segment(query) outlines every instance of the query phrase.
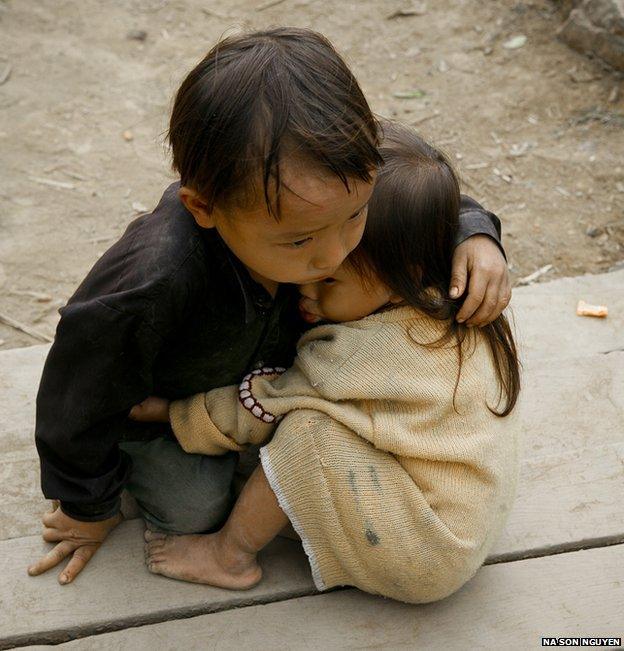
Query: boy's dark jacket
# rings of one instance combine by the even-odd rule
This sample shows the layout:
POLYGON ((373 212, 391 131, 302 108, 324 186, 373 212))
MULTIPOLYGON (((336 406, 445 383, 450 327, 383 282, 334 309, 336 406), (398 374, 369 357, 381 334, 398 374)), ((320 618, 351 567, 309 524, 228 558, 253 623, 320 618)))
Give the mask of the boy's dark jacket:
MULTIPOLYGON (((296 341, 305 326, 298 317, 296 287, 282 285, 274 300, 229 251, 214 229, 201 230, 178 198, 179 182, 168 187, 155 210, 132 221, 121 239, 100 258, 64 308, 42 376, 37 399, 36 442, 41 462, 42 491, 47 498, 60 499, 63 511, 79 520, 101 520, 112 516, 119 510, 119 497, 129 474, 130 458, 118 448, 118 441, 170 435, 169 426, 134 422, 126 419, 130 408, 151 394, 176 399, 237 382, 251 369, 264 364, 288 366, 293 359, 296 341)), ((500 221, 467 196, 462 198, 458 243, 477 233, 487 233, 500 244, 500 221)))

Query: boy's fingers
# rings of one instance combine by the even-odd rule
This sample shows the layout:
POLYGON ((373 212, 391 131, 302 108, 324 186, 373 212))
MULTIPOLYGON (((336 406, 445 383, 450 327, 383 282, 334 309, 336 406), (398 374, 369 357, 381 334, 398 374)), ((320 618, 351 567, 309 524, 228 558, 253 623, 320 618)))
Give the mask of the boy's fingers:
POLYGON ((89 546, 83 546, 76 549, 67 565, 59 576, 59 582, 62 584, 66 584, 72 582, 77 575, 81 572, 97 550, 98 546, 94 545, 89 546))
POLYGON ((57 524, 59 515, 56 511, 51 511, 43 514, 42 518, 42 522, 44 526, 54 528, 55 524, 57 524))
POLYGON ((32 565, 28 568, 28 572, 32 577, 43 573, 57 565, 69 555, 70 555, 75 548, 74 544, 68 541, 62 541, 53 548, 52 550, 36 563, 32 565))
POLYGON ((468 319, 478 310, 482 303, 486 293, 487 285, 484 281, 475 280, 474 273, 470 280, 470 281, 468 294, 457 316, 457 321, 462 322, 468 319))
POLYGON ((499 286, 490 283, 480 306, 470 318, 466 322, 467 325, 476 326, 482 326, 487 324, 494 320, 500 313, 504 307, 501 305, 499 310, 499 286))
POLYGON ((467 273, 467 257, 462 254, 456 254, 453 259, 452 264, 452 271, 449 289, 449 296, 453 299, 459 298, 464 292, 466 287, 467 273))
POLYGON ((59 542, 65 539, 62 533, 57 529, 52 528, 48 527, 45 527, 42 536, 45 542, 59 542))
POLYGON ((132 407, 128 415, 129 419, 135 419, 139 416, 140 416, 143 410, 143 404, 139 404, 132 407))

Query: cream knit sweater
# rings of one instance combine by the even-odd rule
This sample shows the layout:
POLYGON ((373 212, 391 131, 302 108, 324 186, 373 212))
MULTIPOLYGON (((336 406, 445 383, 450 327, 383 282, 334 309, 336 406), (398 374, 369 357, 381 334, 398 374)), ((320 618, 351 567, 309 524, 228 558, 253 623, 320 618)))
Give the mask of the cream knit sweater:
POLYGON ((447 326, 405 306, 352 322, 314 327, 299 340, 297 358, 292 369, 259 369, 247 376, 239 387, 226 387, 172 403, 170 413, 174 432, 185 451, 215 455, 268 441, 279 423, 273 440, 261 450, 261 462, 273 490, 303 542, 318 589, 347 584, 408 602, 431 602, 455 591, 478 570, 501 529, 513 499, 517 469, 517 426, 514 417, 498 418, 487 409, 498 405, 498 385, 487 344, 477 328, 464 342, 462 370, 453 402, 458 370, 458 352, 453 342, 435 347, 424 345, 438 340, 447 326))

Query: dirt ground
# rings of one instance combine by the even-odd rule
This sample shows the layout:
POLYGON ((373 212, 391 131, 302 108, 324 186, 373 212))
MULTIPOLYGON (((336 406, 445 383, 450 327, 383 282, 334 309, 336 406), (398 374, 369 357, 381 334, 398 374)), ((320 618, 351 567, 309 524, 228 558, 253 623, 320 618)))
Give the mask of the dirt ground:
MULTIPOLYGON (((455 159, 467 192, 501 216, 511 272, 516 281, 547 265, 553 265, 540 279, 607 271, 624 261, 624 89, 620 93, 621 77, 567 48, 554 36, 562 19, 555 4, 546 1, 412 0, 285 0, 270 2, 266 0, 0 0, 0 145, 2 169, 0 192, 0 314, 52 337, 59 309, 95 261, 138 213, 153 207, 173 177, 163 142, 173 93, 185 74, 219 37, 233 30, 281 24, 308 26, 327 34, 354 69, 375 111, 411 123, 455 159), (411 14, 388 18, 401 9, 411 14)), ((31 345, 41 341, 0 322, 0 349, 31 345)))

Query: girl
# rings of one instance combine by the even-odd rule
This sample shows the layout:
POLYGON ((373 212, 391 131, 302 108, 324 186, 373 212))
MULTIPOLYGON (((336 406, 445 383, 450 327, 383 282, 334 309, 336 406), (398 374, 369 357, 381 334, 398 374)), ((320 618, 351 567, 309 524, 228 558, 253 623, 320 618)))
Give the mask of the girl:
POLYGON ((446 298, 460 200, 458 180, 447 159, 405 127, 387 124, 382 154, 384 160, 370 204, 363 241, 333 277, 301 287, 301 313, 308 322, 331 321, 310 330, 299 340, 297 360, 291 370, 260 368, 247 375, 239 387, 226 387, 171 403, 152 397, 133 410, 132 418, 170 420, 177 438, 187 452, 217 455, 267 441, 279 423, 273 439, 261 450, 261 465, 252 473, 223 529, 211 535, 175 536, 146 531, 148 567, 153 572, 180 579, 236 589, 250 588, 262 578, 256 555, 290 521, 301 538, 319 591, 343 584, 411 603, 429 602, 452 594, 476 572, 497 538, 512 502, 517 468, 517 424, 509 418, 519 394, 519 365, 510 326, 503 315, 481 330, 456 323, 457 303, 446 298))

